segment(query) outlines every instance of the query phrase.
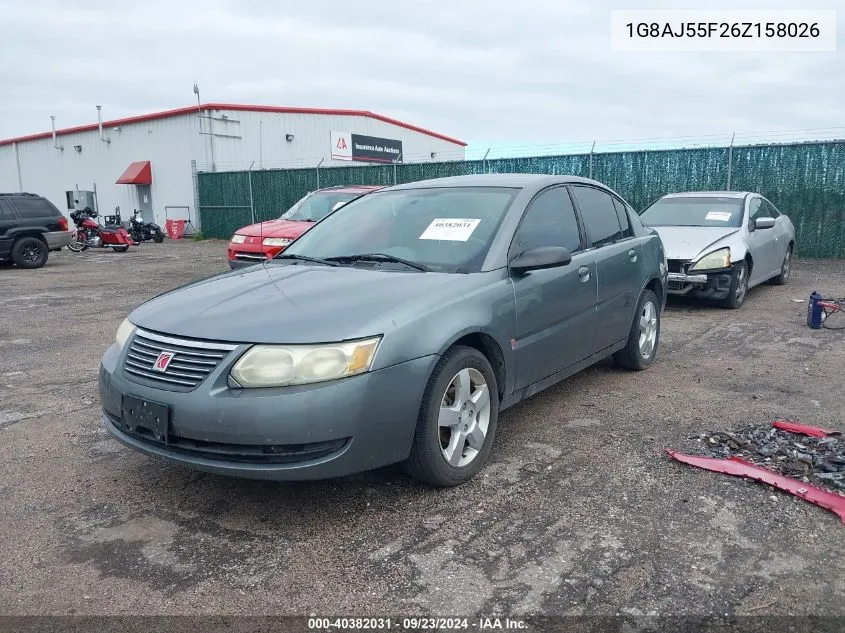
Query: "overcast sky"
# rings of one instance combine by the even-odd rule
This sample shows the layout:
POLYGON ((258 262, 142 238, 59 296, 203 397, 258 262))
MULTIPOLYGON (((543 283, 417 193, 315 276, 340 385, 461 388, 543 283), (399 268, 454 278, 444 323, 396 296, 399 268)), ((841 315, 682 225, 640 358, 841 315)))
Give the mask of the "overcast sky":
MULTIPOLYGON (((559 145, 592 139, 604 140, 729 136, 731 132, 808 129, 807 136, 835 128, 845 138, 845 8, 840 0, 813 0, 811 9, 839 8, 837 53, 615 53, 610 51, 610 8, 633 8, 626 0, 202 0, 108 0, 0 0, 0 138, 50 130, 49 114, 56 114, 58 127, 97 122, 95 104, 102 104, 106 119, 195 104, 192 83, 199 83, 202 101, 367 109, 461 138, 475 148, 559 145)), ((634 8, 736 8, 736 1, 705 0, 689 3, 640 0, 634 8)), ((741 8, 806 8, 805 1, 744 0, 741 8)))

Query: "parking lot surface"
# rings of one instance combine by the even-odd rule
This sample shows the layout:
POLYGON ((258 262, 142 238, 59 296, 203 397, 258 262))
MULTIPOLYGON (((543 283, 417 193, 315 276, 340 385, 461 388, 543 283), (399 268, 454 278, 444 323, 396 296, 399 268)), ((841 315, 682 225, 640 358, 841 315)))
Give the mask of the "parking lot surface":
POLYGON ((845 430, 845 332, 806 328, 806 300, 811 290, 845 296, 845 261, 797 261, 788 286, 761 286, 751 291, 742 310, 730 311, 686 301, 671 301, 664 316, 659 360, 647 371, 633 374, 603 363, 503 412, 491 461, 476 479, 456 489, 436 490, 417 484, 395 467, 338 480, 298 483, 253 482, 203 474, 153 460, 122 447, 100 428, 96 379, 99 360, 125 315, 142 301, 188 281, 227 270, 224 242, 166 242, 143 245, 128 252, 53 253, 43 270, 0 269, 0 541, 4 543, 0 574, 0 614, 273 614, 364 615, 629 614, 845 614, 845 527, 829 512, 765 486, 672 463, 662 450, 683 445, 699 432, 783 418, 845 430))

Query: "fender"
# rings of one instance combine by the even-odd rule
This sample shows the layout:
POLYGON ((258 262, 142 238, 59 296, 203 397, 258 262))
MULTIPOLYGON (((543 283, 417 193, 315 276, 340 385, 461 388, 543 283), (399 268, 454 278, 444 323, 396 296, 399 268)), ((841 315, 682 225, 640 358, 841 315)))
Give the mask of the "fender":
POLYGON ((505 378, 504 392, 508 393, 513 375, 514 357, 510 342, 516 329, 516 316, 512 285, 504 270, 479 274, 487 278, 482 284, 474 283, 470 278, 462 279, 460 274, 455 276, 455 287, 451 288, 456 294, 440 303, 433 297, 423 297, 399 309, 390 316, 386 330, 392 330, 391 336, 382 343, 376 355, 375 364, 380 368, 410 359, 434 355, 442 356, 448 348, 463 337, 473 334, 482 334, 494 340, 501 354, 505 378), (436 320, 429 318, 434 311, 438 314, 436 320), (418 326, 421 322, 428 324, 424 330, 418 326), (470 296, 474 297, 472 301, 464 301, 470 296))

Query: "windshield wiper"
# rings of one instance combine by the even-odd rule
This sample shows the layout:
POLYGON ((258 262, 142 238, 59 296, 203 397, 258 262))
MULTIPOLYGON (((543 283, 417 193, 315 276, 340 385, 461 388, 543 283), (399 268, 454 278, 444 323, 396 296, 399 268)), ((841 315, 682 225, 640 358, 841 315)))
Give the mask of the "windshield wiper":
POLYGON ((337 262, 326 259, 314 258, 302 255, 286 253, 280 253, 272 259, 287 259, 298 260, 322 264, 330 266, 338 266, 337 262))
POLYGON ((381 253, 369 253, 365 254, 342 256, 338 256, 326 258, 329 262, 344 262, 367 261, 379 261, 399 263, 423 272, 430 272, 430 268, 422 264, 387 254, 381 253))

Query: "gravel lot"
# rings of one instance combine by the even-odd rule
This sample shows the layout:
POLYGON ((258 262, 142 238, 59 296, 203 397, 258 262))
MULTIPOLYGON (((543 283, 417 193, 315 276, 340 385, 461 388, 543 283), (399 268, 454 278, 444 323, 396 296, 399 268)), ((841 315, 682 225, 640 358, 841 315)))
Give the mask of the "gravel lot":
POLYGON ((628 373, 603 363, 503 413, 491 463, 475 481, 454 490, 431 490, 416 484, 396 467, 333 481, 286 484, 225 479, 158 462, 125 449, 100 429, 96 379, 99 360, 121 319, 140 302, 192 279, 226 270, 224 242, 145 244, 128 252, 52 253, 46 268, 35 271, 0 269, 0 542, 0 614, 317 614, 321 615, 688 614, 808 614, 845 616, 845 527, 829 512, 765 486, 672 463, 662 452, 701 432, 784 418, 844 430, 845 333, 805 327, 806 299, 812 289, 845 296, 845 261, 797 261, 790 285, 757 287, 738 312, 672 300, 664 317, 659 361, 645 373, 628 373))

